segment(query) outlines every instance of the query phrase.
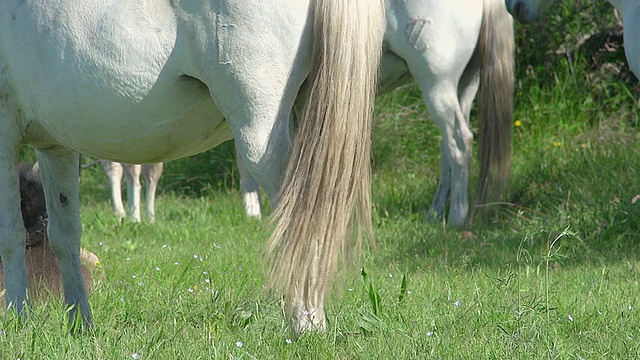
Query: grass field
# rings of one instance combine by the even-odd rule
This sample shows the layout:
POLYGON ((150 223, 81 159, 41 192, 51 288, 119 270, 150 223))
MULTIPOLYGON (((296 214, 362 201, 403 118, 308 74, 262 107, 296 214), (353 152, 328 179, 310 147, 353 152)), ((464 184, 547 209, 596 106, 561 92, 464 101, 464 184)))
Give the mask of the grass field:
POLYGON ((79 336, 68 335, 60 300, 34 302, 32 320, 25 326, 12 316, 0 324, 0 359, 284 359, 288 358, 325 359, 630 359, 640 357, 640 202, 633 201, 639 193, 640 149, 635 91, 620 84, 592 91, 589 74, 572 71, 578 64, 559 61, 554 72, 533 72, 520 79, 516 97, 516 126, 510 205, 501 207, 499 219, 477 221, 469 228, 455 229, 423 221, 437 182, 440 134, 429 120, 414 84, 379 98, 374 143, 374 216, 376 247, 368 247, 341 279, 328 305, 329 331, 296 339, 290 335, 279 298, 263 287, 265 267, 261 254, 268 235, 268 223, 244 219, 230 143, 200 156, 169 163, 161 181, 156 224, 118 223, 111 213, 107 185, 100 168, 90 168, 81 174, 83 246, 98 255, 108 280, 95 285, 90 294, 96 328, 79 336))

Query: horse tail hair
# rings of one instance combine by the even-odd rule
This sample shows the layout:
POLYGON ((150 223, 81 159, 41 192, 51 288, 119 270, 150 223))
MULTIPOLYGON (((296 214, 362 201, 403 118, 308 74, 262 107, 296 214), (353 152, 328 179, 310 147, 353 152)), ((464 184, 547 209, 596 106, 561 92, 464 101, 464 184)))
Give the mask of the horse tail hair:
POLYGON ((291 314, 293 299, 316 299, 308 301, 322 303, 331 279, 341 264, 345 264, 349 250, 358 250, 363 234, 373 240, 370 193, 371 169, 371 139, 373 111, 379 62, 385 27, 383 2, 379 0, 314 0, 313 5, 313 47, 310 73, 308 81, 310 85, 309 98, 299 125, 278 205, 273 214, 274 231, 269 241, 267 251, 272 260, 269 281, 271 285, 285 289, 287 311, 291 314))
POLYGON ((513 104, 515 47, 513 23, 512 18, 507 11, 502 0, 484 0, 482 21, 478 45, 478 53, 480 57, 480 84, 477 104, 478 120, 478 152, 479 176, 472 216, 476 209, 485 207, 491 203, 503 200, 508 191, 511 162, 513 123, 513 104))

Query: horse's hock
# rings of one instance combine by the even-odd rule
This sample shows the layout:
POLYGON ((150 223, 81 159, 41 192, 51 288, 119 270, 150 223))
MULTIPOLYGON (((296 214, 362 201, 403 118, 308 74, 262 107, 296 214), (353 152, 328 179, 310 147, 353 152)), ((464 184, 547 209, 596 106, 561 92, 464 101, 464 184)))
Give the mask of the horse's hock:
MULTIPOLYGON (((29 281, 29 295, 31 299, 38 299, 45 298, 50 294, 57 299, 61 293, 61 276, 58 263, 54 253, 48 242, 49 241, 45 241, 36 246, 26 249, 27 274, 29 281)), ((93 278, 97 278, 98 281, 104 280, 104 275, 98 259, 96 255, 82 248, 80 256, 82 267, 82 274, 85 285, 88 291, 93 283, 93 278)), ((0 305, 5 308, 5 291, 4 270, 0 261, 0 305)))

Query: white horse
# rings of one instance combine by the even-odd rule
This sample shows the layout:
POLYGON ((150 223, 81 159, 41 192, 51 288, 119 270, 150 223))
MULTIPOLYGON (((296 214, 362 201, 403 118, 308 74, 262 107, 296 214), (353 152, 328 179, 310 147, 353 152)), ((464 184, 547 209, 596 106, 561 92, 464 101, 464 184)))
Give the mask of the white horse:
POLYGON ((295 331, 325 328, 324 298, 340 260, 339 253, 348 248, 352 233, 372 233, 370 197, 370 128, 384 25, 383 0, 146 0, 107 2, 96 0, 4 0, 0 2, 0 200, 0 249, 6 282, 6 301, 21 315, 26 302, 25 231, 21 220, 17 162, 19 149, 27 143, 35 148, 41 168, 49 219, 47 235, 59 261, 66 303, 71 306, 70 317, 81 316, 86 324, 91 324, 91 312, 80 269, 80 224, 77 153, 127 163, 154 163, 199 153, 234 137, 240 154, 252 176, 259 181, 276 210, 270 248, 273 260, 270 282, 285 290, 286 308, 295 331), (293 104, 304 81, 310 84, 308 105, 292 146, 289 129, 293 104))
MULTIPOLYGON (((462 225, 470 214, 468 193, 473 137, 469 122, 472 103, 480 86, 478 105, 479 144, 479 176, 476 194, 476 205, 480 206, 504 194, 510 172, 511 139, 513 119, 514 49, 514 37, 512 19, 504 8, 502 0, 465 1, 417 0, 386 0, 386 30, 378 93, 388 92, 413 78, 418 82, 431 117, 443 134, 440 178, 434 198, 428 213, 428 219, 442 219, 449 202, 448 222, 455 225, 462 225)), ((241 172, 241 181, 250 181, 249 177, 241 172)))
MULTIPOLYGON (((623 37, 626 58, 633 73, 640 78, 640 3, 636 0, 608 0, 621 14, 624 28, 623 37)), ((555 0, 505 0, 508 10, 513 16, 517 20, 524 23, 528 23, 537 21, 541 15, 555 0)))
POLYGON ((107 178, 111 192, 111 202, 114 213, 120 221, 127 215, 122 200, 122 179, 124 174, 126 181, 128 213, 129 217, 132 222, 141 222, 141 211, 140 207, 141 201, 142 185, 140 179, 141 174, 143 175, 146 190, 145 195, 146 213, 150 222, 155 222, 155 200, 158 182, 163 170, 164 166, 162 162, 149 164, 126 164, 105 160, 99 160, 107 178))

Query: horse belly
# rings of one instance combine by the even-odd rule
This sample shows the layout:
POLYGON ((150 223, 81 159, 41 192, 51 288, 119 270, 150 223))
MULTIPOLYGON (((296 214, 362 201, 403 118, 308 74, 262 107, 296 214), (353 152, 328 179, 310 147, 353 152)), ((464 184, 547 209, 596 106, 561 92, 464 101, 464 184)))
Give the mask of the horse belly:
MULTIPOLYGON (((38 129, 37 139, 39 147, 59 144, 78 152, 124 162, 152 162, 171 159, 204 151, 231 137, 230 131, 212 100, 206 86, 197 80, 183 75, 187 66, 174 52, 177 35, 177 23, 168 2, 157 0, 105 4, 99 1, 62 0, 66 6, 36 7, 35 3, 6 3, 6 14, 0 14, 0 28, 4 33, 0 40, 0 69, 5 68, 11 94, 29 128, 38 129)), ((34 142, 27 131, 27 142, 34 142)))
MULTIPOLYGON (((232 138, 232 134, 224 118, 207 94, 196 96, 189 96, 177 90, 170 96, 162 96, 154 98, 147 98, 141 103, 132 105, 127 103, 109 104, 114 108, 126 109, 126 112, 118 111, 79 115, 72 112, 63 117, 50 117, 39 121, 55 141, 77 152, 120 162, 135 163, 146 163, 166 161, 202 152, 232 138)), ((97 108, 102 107, 94 104, 97 108)))

